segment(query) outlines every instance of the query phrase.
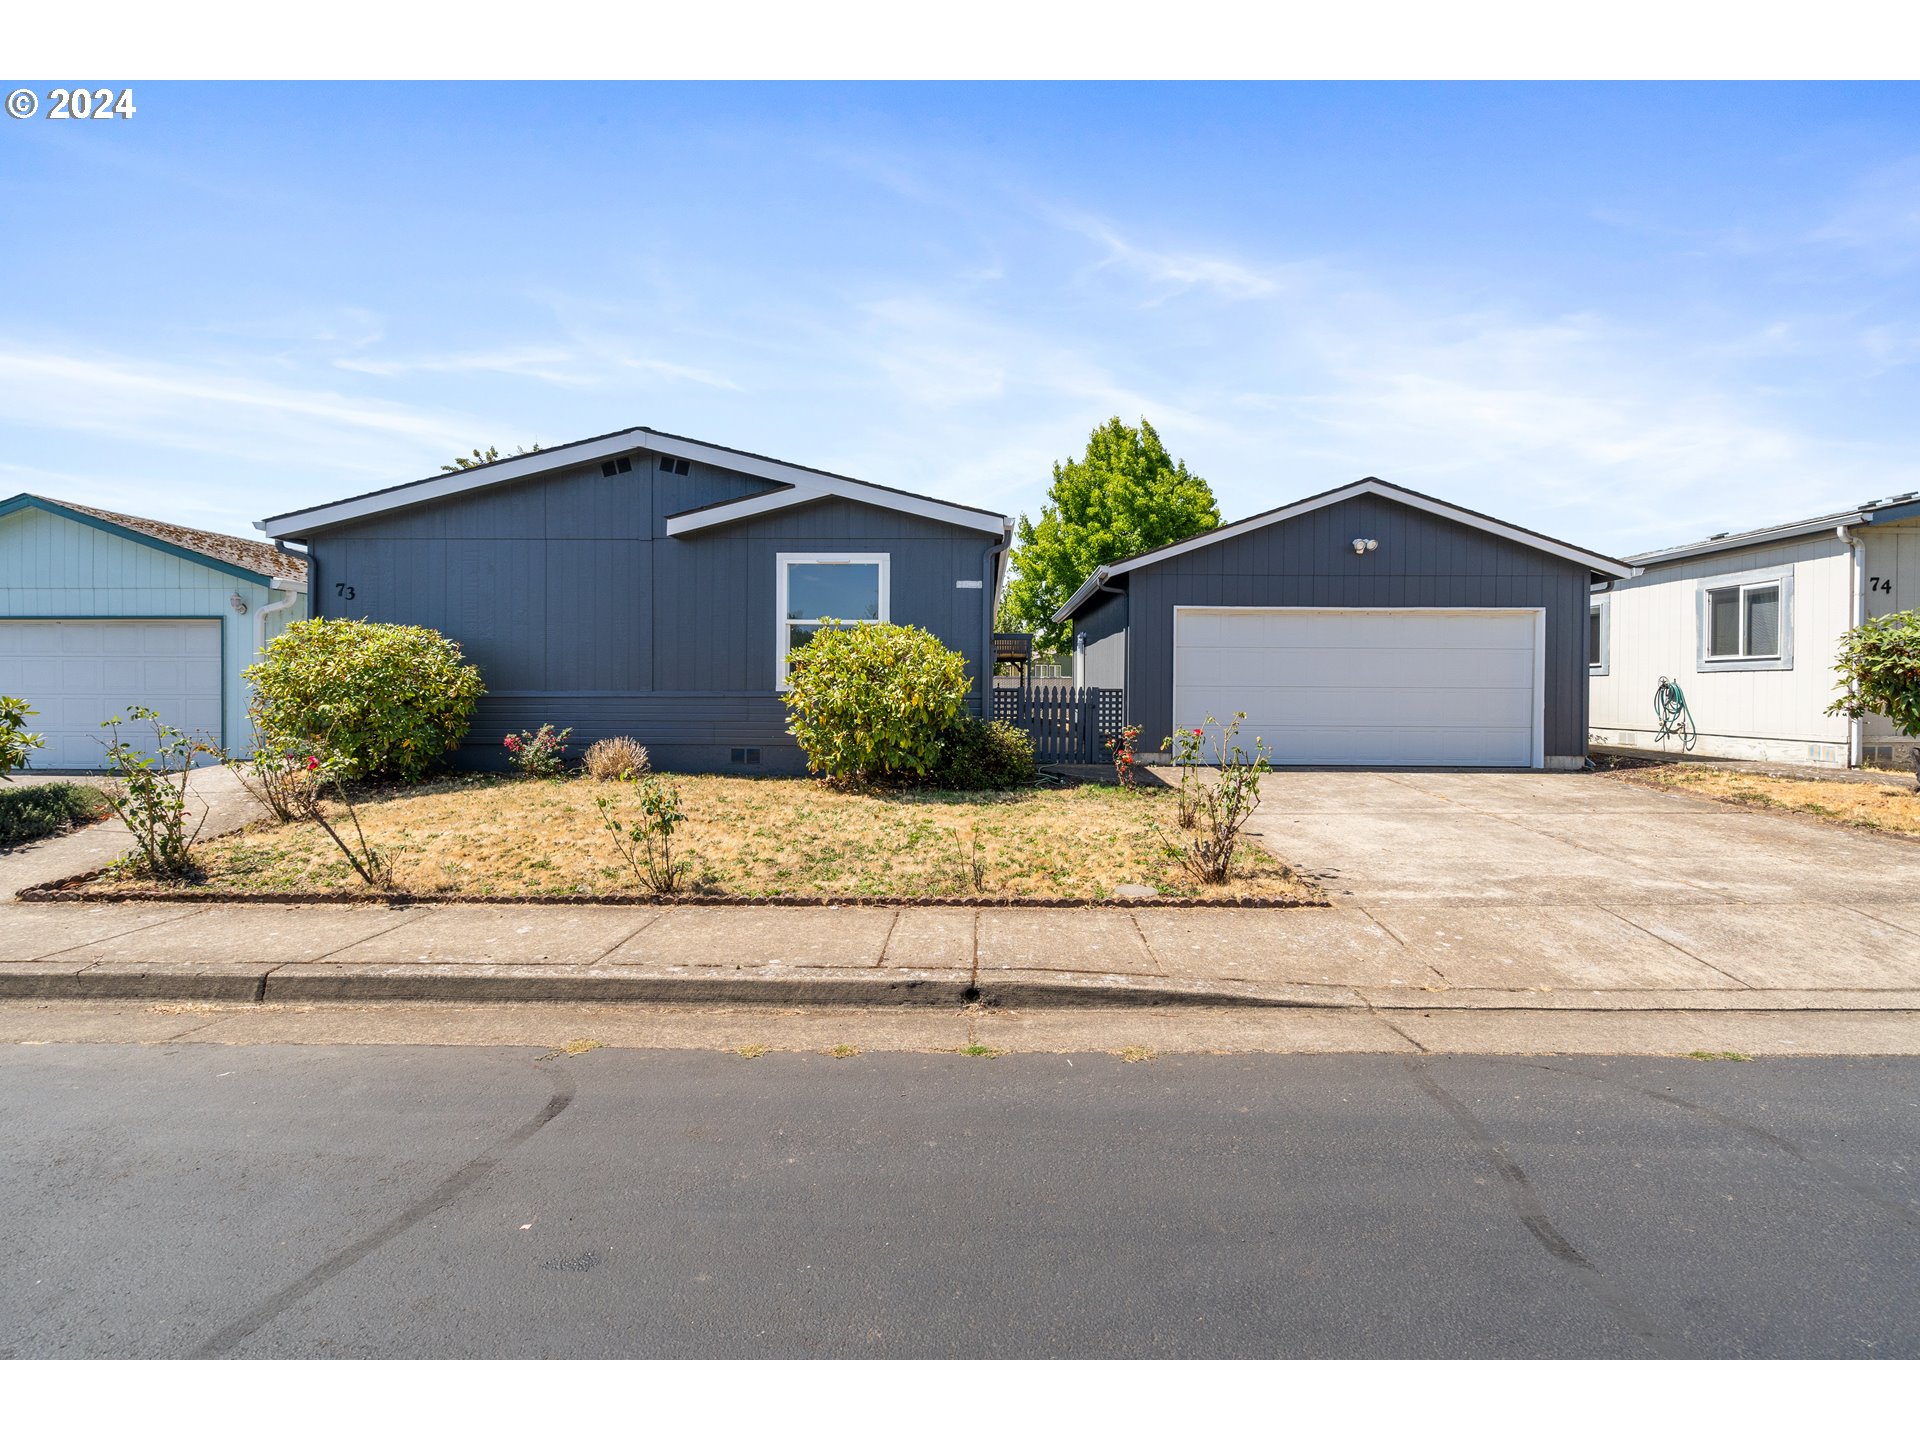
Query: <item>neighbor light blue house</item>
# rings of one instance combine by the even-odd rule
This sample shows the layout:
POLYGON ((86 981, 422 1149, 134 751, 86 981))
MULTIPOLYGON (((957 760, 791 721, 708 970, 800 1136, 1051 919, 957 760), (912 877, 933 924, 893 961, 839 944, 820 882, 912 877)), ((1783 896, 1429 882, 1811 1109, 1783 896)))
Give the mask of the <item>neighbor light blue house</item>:
POLYGON ((264 643, 306 612, 305 562, 269 544, 21 493, 0 503, 0 693, 24 698, 39 714, 30 724, 46 738, 30 768, 49 770, 98 769, 103 763, 101 720, 139 703, 155 709, 169 723, 239 751, 250 737, 244 672, 264 643))

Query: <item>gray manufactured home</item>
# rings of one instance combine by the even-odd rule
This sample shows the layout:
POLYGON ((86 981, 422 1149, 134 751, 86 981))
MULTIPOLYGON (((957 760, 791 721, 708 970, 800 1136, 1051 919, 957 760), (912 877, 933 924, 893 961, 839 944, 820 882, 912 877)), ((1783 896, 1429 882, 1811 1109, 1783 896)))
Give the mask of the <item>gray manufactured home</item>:
POLYGON ((459 759, 470 766, 499 764, 503 735, 548 722, 573 729, 576 748, 602 736, 629 735, 648 746, 658 766, 679 770, 799 772, 805 760, 785 729, 783 697, 788 660, 823 620, 890 621, 923 627, 966 658, 978 714, 990 675, 992 616, 1011 528, 1005 516, 640 427, 259 521, 269 538, 303 544, 315 615, 425 625, 459 641, 489 689, 459 759))
POLYGON ((1578 768, 1587 756, 1588 597, 1592 583, 1632 573, 1624 563, 1370 477, 1097 570, 1055 617, 1073 622, 1076 682, 1125 692, 1127 719, 1143 726, 1143 747, 1174 731, 1246 711, 1242 740, 1265 739, 1277 764, 1578 768))

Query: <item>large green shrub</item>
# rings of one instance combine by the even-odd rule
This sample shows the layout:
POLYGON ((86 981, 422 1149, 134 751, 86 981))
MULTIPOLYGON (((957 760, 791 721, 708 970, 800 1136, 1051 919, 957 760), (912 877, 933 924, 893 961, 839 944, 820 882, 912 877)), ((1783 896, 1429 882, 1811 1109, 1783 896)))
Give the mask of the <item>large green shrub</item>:
POLYGON ((1030 735, 1005 721, 985 721, 967 715, 945 736, 941 757, 928 777, 928 783, 938 788, 967 791, 1012 789, 1034 784, 1038 777, 1034 742, 1030 735))
POLYGON ((806 753, 810 770, 838 780, 924 776, 939 763, 945 738, 962 716, 969 686, 963 658, 923 629, 889 624, 823 625, 792 661, 787 698, 789 729, 806 753))
MULTIPOLYGON (((1920 737, 1920 611, 1902 611, 1874 617, 1843 634, 1835 666, 1846 692, 1828 707, 1828 713, 1859 719, 1871 714, 1885 716, 1903 736, 1920 737)), ((1920 746, 1915 746, 1916 789, 1920 789, 1920 746)))
POLYGON ((418 780, 465 736, 484 688, 477 668, 463 659, 459 645, 429 628, 349 620, 315 619, 293 623, 267 647, 264 658, 245 672, 254 692, 252 715, 265 744, 309 743, 324 750, 341 779, 418 780))

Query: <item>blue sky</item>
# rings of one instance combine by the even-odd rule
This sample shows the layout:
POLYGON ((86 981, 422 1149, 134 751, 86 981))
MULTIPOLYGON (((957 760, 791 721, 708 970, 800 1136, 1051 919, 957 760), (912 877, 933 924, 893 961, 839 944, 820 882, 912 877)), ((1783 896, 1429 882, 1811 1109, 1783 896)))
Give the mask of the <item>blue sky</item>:
POLYGON ((1050 473, 1104 417, 1147 415, 1236 517, 1373 473, 1616 554, 1920 488, 1920 89, 1910 85, 591 85, 137 85, 130 122, 0 121, 0 494, 27 490, 245 533, 259 516, 425 475, 472 445, 551 444, 640 423, 1014 513, 1038 508, 1050 473))

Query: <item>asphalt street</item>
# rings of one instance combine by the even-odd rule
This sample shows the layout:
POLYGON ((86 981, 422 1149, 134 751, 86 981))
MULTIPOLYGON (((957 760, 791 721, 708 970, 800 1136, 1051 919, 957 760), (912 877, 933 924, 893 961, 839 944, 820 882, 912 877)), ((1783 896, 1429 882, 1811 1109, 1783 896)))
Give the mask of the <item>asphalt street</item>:
POLYGON ((57 1045, 0 1047, 0 1356, 1916 1356, 1920 1348, 1920 1060, 1185 1055, 1129 1064, 1108 1055, 809 1055, 603 1049, 572 1056, 513 1048, 57 1045))

